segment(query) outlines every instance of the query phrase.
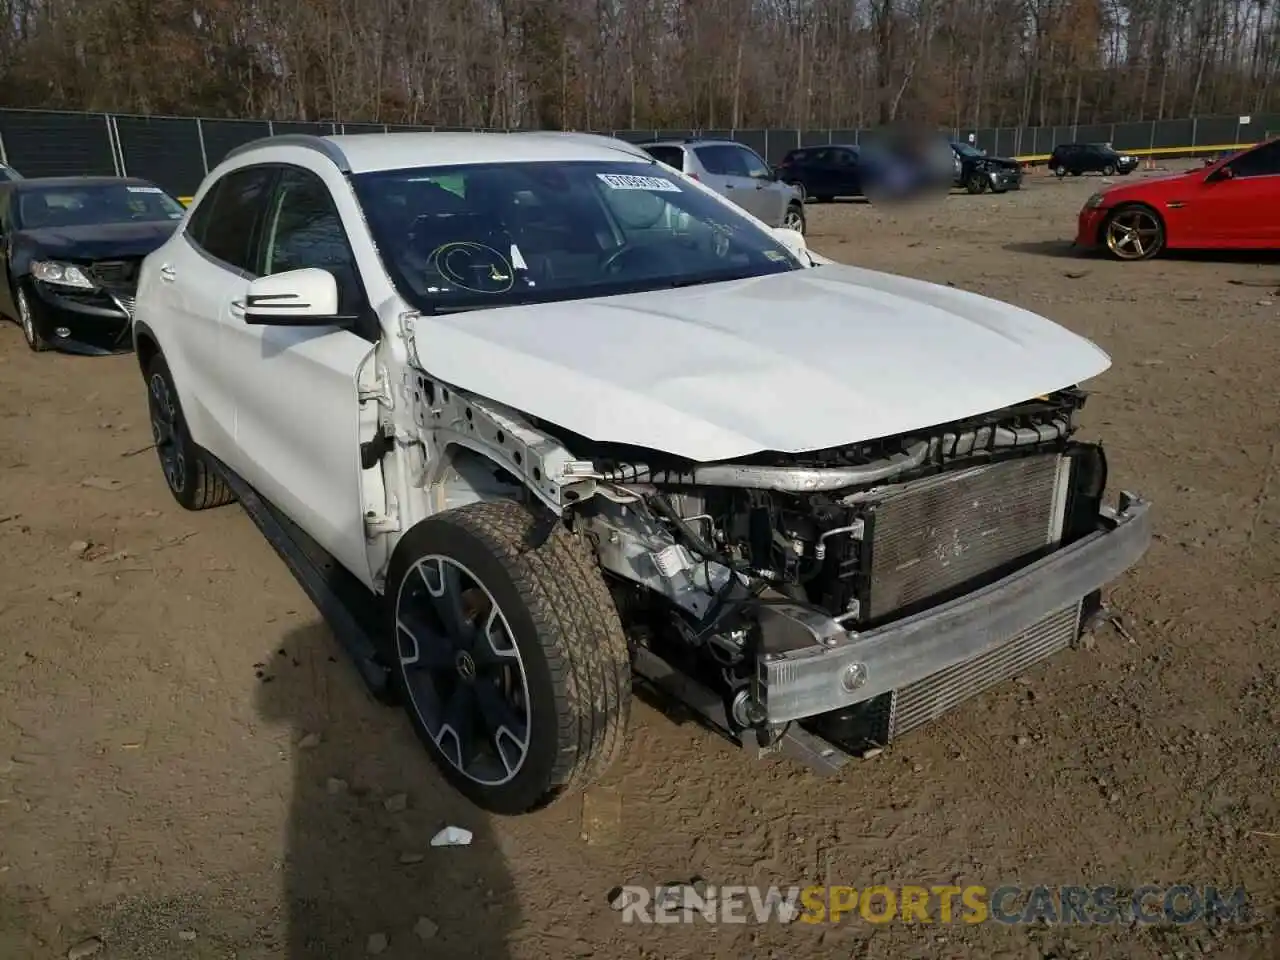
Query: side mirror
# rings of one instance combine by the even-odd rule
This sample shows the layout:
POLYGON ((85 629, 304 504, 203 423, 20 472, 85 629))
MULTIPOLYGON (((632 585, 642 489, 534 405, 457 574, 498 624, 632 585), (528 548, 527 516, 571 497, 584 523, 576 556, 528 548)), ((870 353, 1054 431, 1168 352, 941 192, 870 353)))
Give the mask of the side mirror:
POLYGON ((276 326, 348 326, 355 318, 338 315, 338 284, 330 272, 317 268, 305 268, 261 277, 251 282, 243 305, 245 324, 276 326))
POLYGON ((1234 178, 1234 173, 1230 166, 1225 165, 1212 170, 1205 177, 1205 183, 1210 183, 1228 180, 1234 178))

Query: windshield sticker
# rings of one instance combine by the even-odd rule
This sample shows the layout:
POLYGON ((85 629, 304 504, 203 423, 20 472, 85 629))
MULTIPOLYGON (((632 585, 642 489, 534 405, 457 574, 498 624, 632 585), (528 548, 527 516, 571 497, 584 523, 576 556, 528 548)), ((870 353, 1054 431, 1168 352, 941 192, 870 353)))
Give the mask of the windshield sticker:
POLYGON ((775 262, 785 262, 788 258, 782 253, 775 250, 764 250, 764 256, 768 259, 775 262))
POLYGON ((682 192, 681 188, 673 182, 664 178, 634 175, 610 174, 597 174, 598 178, 612 189, 669 192, 682 192))
POLYGON ((466 291, 485 294, 500 294, 510 291, 514 284, 514 271, 510 262, 498 251, 486 245, 474 242, 460 241, 443 244, 436 248, 429 257, 429 262, 442 277, 466 291))
POLYGON ((160 188, 153 186, 131 186, 127 186, 127 190, 132 193, 160 194, 164 192, 160 188))

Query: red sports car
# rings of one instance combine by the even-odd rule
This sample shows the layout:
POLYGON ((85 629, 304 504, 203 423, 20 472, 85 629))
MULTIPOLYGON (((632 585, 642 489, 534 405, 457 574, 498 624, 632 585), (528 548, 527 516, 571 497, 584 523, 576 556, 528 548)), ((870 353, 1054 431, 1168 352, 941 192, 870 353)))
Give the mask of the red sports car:
POLYGON ((1280 249, 1280 137, 1189 172, 1117 185, 1091 196, 1079 214, 1076 246, 1088 249, 1101 248, 1120 260, 1144 260, 1166 249, 1280 249))

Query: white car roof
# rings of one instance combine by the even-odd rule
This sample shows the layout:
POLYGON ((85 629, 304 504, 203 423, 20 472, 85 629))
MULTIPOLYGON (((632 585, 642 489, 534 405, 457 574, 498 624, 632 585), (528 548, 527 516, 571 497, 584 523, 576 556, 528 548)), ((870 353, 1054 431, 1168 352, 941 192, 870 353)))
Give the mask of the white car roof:
POLYGON ((464 133, 406 132, 324 136, 284 135, 254 141, 232 152, 236 156, 276 147, 293 146, 320 150, 347 172, 355 174, 418 167, 495 162, 585 161, 626 161, 654 162, 642 150, 623 141, 599 135, 571 132, 536 131, 511 133, 464 133))

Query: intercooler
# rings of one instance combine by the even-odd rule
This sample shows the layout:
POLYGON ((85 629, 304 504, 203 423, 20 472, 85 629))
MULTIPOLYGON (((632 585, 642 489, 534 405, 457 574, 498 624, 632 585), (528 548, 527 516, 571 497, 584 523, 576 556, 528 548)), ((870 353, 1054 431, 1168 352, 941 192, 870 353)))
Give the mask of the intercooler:
POLYGON ((1068 489, 1070 460, 1055 454, 1031 455, 965 469, 910 484, 872 506, 866 537, 869 550, 863 622, 879 622, 906 614, 976 588, 1036 559, 1060 543, 1068 489))
POLYGON ((1016 675, 1036 663, 1066 648, 1075 637, 1079 622, 1080 606, 1078 602, 1069 607, 1051 614, 1007 643, 969 661, 955 665, 893 692, 889 695, 887 727, 883 734, 883 742, 889 742, 916 728, 932 721, 959 704, 1016 675))

